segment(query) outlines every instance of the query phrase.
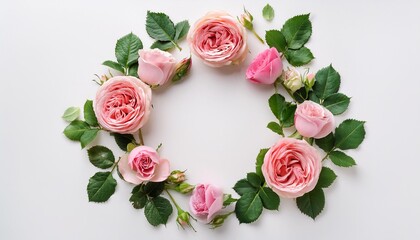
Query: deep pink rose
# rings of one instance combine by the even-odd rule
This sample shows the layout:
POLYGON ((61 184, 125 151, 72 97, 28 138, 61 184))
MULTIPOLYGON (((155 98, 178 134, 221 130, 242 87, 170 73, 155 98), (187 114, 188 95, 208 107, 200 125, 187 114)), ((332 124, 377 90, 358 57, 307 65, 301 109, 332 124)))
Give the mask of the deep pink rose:
POLYGON ((312 137, 317 139, 322 138, 326 136, 331 133, 335 126, 335 122, 333 114, 329 110, 318 104, 314 102, 310 101, 305 101, 297 106, 294 119, 295 127, 299 133, 301 135, 305 137, 312 137))
POLYGON ((150 85, 154 86, 158 85, 162 85, 169 81, 173 75, 175 71, 176 67, 176 61, 174 57, 170 53, 157 49, 148 50, 140 49, 139 54, 138 65, 139 63, 138 71, 138 75, 141 80, 150 85))
POLYGON ((139 130, 148 120, 151 109, 151 101, 152 95, 150 87, 137 78, 128 76, 117 76, 108 80, 98 89, 94 104, 94 110, 99 123, 105 129, 113 132, 125 134, 126 133, 133 133, 139 130))
POLYGON ((146 181, 157 182, 161 182, 165 180, 169 177, 170 173, 170 166, 169 161, 165 159, 161 159, 158 154, 153 148, 145 146, 139 146, 135 148, 127 155, 122 156, 118 164, 118 168, 125 181, 138 185, 139 184, 146 181))
POLYGON ((317 183, 322 166, 320 156, 316 149, 303 140, 299 140, 290 138, 283 138, 270 148, 268 152, 266 153, 262 167, 262 171, 265 179, 268 186, 281 197, 290 198, 297 198, 313 190, 317 183))
POLYGON ((200 220, 207 223, 211 221, 215 216, 223 207, 223 194, 222 190, 212 185, 208 184, 198 184, 195 188, 190 199, 189 203, 191 212, 200 220))
POLYGON ((279 54, 276 48, 267 49, 259 54, 257 56, 252 62, 249 66, 246 72, 246 76, 248 80, 255 83, 266 84, 273 84, 276 80, 281 74, 283 69, 283 65, 279 54))
POLYGON ((193 28, 191 28, 187 38, 189 42, 191 50, 194 54, 200 58, 208 65, 214 67, 219 67, 232 64, 238 64, 243 62, 246 57, 248 50, 246 40, 246 32, 243 26, 233 17, 226 12, 218 11, 214 11, 208 13, 196 22, 193 28))

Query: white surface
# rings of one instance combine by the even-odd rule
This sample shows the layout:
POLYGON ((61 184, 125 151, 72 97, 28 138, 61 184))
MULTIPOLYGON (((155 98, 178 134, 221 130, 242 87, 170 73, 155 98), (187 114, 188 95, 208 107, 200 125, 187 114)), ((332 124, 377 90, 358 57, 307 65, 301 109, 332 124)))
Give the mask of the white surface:
MULTIPOLYGON (((418 155, 420 126, 418 55, 420 55, 419 1, 297 1, 269 1, 277 12, 273 23, 266 23, 259 13, 267 1, 141 1, 137 0, 103 1, 44 1, 2 0, 0 11, 0 98, 1 102, 0 147, 1 158, 0 239, 255 239, 259 237, 273 237, 280 239, 420 239, 419 219, 420 209, 419 199, 420 163, 418 155), (223 228, 213 231, 202 225, 196 224, 197 232, 178 230, 172 215, 166 227, 153 228, 147 223, 142 211, 135 211, 128 201, 131 186, 120 181, 115 195, 105 204, 88 203, 85 189, 88 180, 97 170, 89 164, 85 151, 62 135, 62 131, 66 125, 59 117, 68 106, 82 106, 86 98, 93 98, 97 87, 91 80, 94 73, 102 74, 108 70, 100 65, 102 61, 113 58, 115 40, 131 31, 139 35, 147 48, 152 42, 144 30, 146 10, 164 11, 176 22, 187 18, 192 23, 209 10, 226 10, 235 15, 241 14, 243 5, 254 14, 256 30, 263 35, 264 30, 279 28, 287 18, 303 13, 312 12, 313 35, 308 45, 316 57, 311 67, 314 71, 331 63, 342 75, 342 92, 352 96, 350 110, 340 119, 352 117, 366 121, 367 138, 359 150, 348 152, 357 160, 358 166, 350 169, 333 167, 339 178, 326 192, 326 207, 315 222, 299 212, 293 200, 282 200, 279 212, 265 211, 260 219, 253 225, 239 225, 234 217, 230 218, 223 228)), ((195 58, 191 76, 182 83, 154 93, 152 117, 145 130, 146 143, 154 147, 163 142, 162 155, 170 159, 174 168, 187 169, 189 180, 194 183, 206 181, 222 186, 226 192, 234 192, 229 188, 248 171, 254 170, 254 160, 259 148, 268 147, 278 138, 264 126, 273 119, 266 102, 273 91, 269 88, 254 85, 244 80, 246 66, 256 54, 265 47, 249 34, 250 55, 240 68, 213 69, 205 66, 195 58)), ((117 155, 121 153, 111 139, 104 133, 96 142, 112 147, 117 155)), ((187 44, 183 42, 184 52, 175 52, 178 59, 189 54, 187 44)), ((176 195, 184 207, 186 198, 176 195)))

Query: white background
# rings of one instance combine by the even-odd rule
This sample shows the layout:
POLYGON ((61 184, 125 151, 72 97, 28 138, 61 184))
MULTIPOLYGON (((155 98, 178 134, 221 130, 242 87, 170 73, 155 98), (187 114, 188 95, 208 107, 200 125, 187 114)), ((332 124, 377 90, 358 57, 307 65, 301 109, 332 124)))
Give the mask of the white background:
MULTIPOLYGON (((419 203, 420 163, 419 153, 420 114, 419 99, 420 1, 361 1, 300 1, 270 1, 277 15, 272 23, 268 23, 261 17, 261 10, 268 1, 142 1, 138 0, 96 1, 75 0, 67 1, 44 1, 2 0, 0 11, 0 117, 0 151, 1 155, 0 194, 0 239, 255 239, 259 237, 272 237, 278 239, 420 239, 419 203), (341 91, 352 97, 350 108, 339 120, 354 118, 366 120, 367 137, 360 149, 348 152, 359 164, 351 169, 333 167, 338 177, 334 184, 326 191, 326 208, 315 221, 300 213, 293 200, 282 199, 280 211, 265 211, 256 224, 240 225, 234 217, 229 218, 223 228, 214 231, 203 225, 195 224, 197 232, 178 230, 173 214, 166 227, 153 228, 147 223, 142 211, 133 209, 128 200, 132 186, 120 181, 114 196, 105 204, 88 203, 86 189, 88 179, 97 171, 89 162, 85 151, 77 143, 67 140, 62 133, 66 124, 60 117, 68 106, 83 106, 84 101, 94 97, 98 85, 92 82, 95 73, 102 74, 108 70, 100 64, 105 60, 114 60, 113 50, 116 40, 131 31, 140 36, 146 48, 152 43, 145 30, 144 24, 147 10, 166 12, 175 22, 187 19, 192 23, 209 10, 226 10, 235 15, 241 14, 243 5, 255 15, 255 28, 262 36, 267 29, 280 28, 286 19, 298 14, 310 12, 313 25, 313 34, 308 46, 317 57, 309 67, 315 71, 332 63, 342 76, 341 91)), ((244 79, 246 67, 257 53, 266 48, 249 34, 250 55, 242 66, 217 69, 208 68, 196 58, 190 76, 182 83, 154 92, 152 117, 144 130, 146 143, 151 146, 163 143, 161 155, 171 160, 173 169, 186 169, 191 183, 208 182, 221 186, 226 193, 233 193, 232 186, 249 171, 254 170, 254 159, 260 148, 271 146, 279 138, 265 127, 273 118, 266 101, 273 92, 271 88, 251 84, 244 79)), ((95 143, 110 146, 116 155, 122 154, 108 134, 102 134, 95 143)), ((190 55, 185 40, 183 52, 173 51, 178 59, 190 55)), ((186 197, 174 195, 186 207, 186 197)))

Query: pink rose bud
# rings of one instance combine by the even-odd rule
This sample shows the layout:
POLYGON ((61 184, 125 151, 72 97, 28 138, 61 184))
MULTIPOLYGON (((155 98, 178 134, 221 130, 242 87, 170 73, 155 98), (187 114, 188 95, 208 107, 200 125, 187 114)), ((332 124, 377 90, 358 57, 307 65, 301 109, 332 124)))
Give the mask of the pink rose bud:
POLYGON ((152 93, 150 87, 135 77, 125 76, 117 76, 108 80, 98 89, 94 103, 94 111, 100 125, 105 129, 114 132, 124 134, 137 132, 147 121, 149 117, 151 109, 151 103, 152 93))
POLYGON ((141 80, 146 83, 153 86, 159 86, 164 84, 169 81, 172 77, 175 71, 176 65, 176 61, 174 57, 170 53, 163 51, 159 49, 154 49, 148 50, 140 49, 139 54, 138 65, 139 63, 138 71, 138 75, 141 80))
POLYGON ((145 146, 139 146, 134 149, 127 155, 122 156, 118 164, 119 170, 125 181, 132 183, 137 185, 146 181, 155 182, 161 182, 166 180, 170 174, 170 168, 169 161, 165 159, 161 159, 158 154, 153 148, 145 146))
POLYGON ((253 17, 251 13, 244 8, 244 12, 238 19, 239 22, 246 28, 250 30, 253 30, 253 17))
POLYGON ((187 58, 185 58, 180 62, 177 65, 175 73, 173 77, 172 78, 172 82, 176 82, 180 80, 186 75, 188 74, 190 69, 191 69, 192 61, 191 57, 187 58))
POLYGON ((220 67, 232 64, 237 64, 241 63, 245 60, 248 50, 246 39, 246 31, 242 25, 233 17, 226 12, 218 11, 214 11, 208 13, 196 22, 195 24, 190 30, 187 38, 192 52, 201 59, 208 65, 212 67, 220 67))
POLYGON ((170 176, 168 178, 168 182, 171 183, 175 184, 179 184, 185 181, 185 171, 175 170, 173 171, 172 171, 170 176))
POLYGON ((252 62, 246 71, 246 75, 247 79, 254 83, 267 84, 273 84, 276 80, 281 74, 283 69, 283 65, 279 54, 276 48, 271 48, 264 51, 257 55, 257 56, 252 62))
POLYGON ((214 229, 222 226, 225 220, 230 214, 226 214, 224 215, 218 215, 214 217, 214 219, 208 224, 212 225, 212 229, 214 229))
POLYGON ((183 209, 178 209, 178 215, 176 221, 181 228, 185 229, 185 226, 190 227, 195 231, 196 231, 192 225, 191 223, 191 219, 195 220, 188 212, 181 210, 183 209))
POLYGON ((289 89, 292 93, 303 87, 303 83, 301 78, 301 74, 294 68, 289 68, 285 71, 284 71, 281 77, 281 81, 282 80, 285 87, 289 89))
POLYGON ((297 198, 314 189, 317 183, 322 166, 321 162, 321 158, 317 150, 306 142, 307 141, 288 138, 283 138, 270 148, 266 154, 264 160, 261 170, 268 186, 281 197, 290 198, 297 198))
POLYGON ((305 80, 305 84, 310 88, 314 85, 315 81, 315 74, 311 73, 307 75, 305 80))
POLYGON ((223 207, 223 194, 222 190, 212 185, 208 184, 198 184, 195 188, 190 199, 189 203, 191 211, 199 220, 204 222, 209 223, 223 207))
POLYGON ((333 114, 329 110, 322 106, 314 102, 310 101, 305 101, 297 106, 294 119, 295 127, 299 134, 305 137, 318 139, 326 136, 334 130, 335 126, 335 122, 333 114))

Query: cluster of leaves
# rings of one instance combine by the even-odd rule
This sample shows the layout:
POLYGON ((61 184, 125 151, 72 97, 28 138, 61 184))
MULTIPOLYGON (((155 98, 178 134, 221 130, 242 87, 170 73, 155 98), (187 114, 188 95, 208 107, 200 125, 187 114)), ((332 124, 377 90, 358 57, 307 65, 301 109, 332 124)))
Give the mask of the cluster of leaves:
POLYGON ((291 18, 286 21, 281 30, 271 30, 267 31, 265 37, 267 44, 271 47, 275 47, 279 52, 283 53, 289 63, 294 66, 301 66, 309 63, 314 57, 312 53, 305 45, 311 37, 312 31, 312 25, 309 19, 309 13, 304 15, 299 15, 291 18))
POLYGON ((278 122, 271 121, 273 122, 268 123, 267 128, 280 135, 284 137, 283 127, 284 128, 292 127, 294 124, 294 116, 297 106, 295 103, 289 102, 285 100, 284 96, 278 93, 274 93, 269 99, 269 105, 272 112, 275 116, 277 118, 278 122))

